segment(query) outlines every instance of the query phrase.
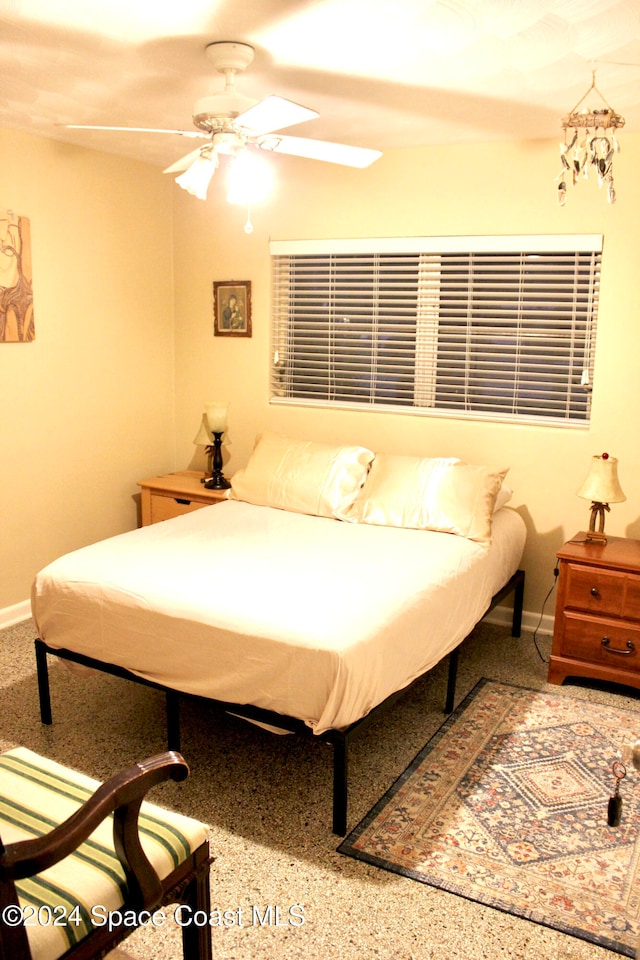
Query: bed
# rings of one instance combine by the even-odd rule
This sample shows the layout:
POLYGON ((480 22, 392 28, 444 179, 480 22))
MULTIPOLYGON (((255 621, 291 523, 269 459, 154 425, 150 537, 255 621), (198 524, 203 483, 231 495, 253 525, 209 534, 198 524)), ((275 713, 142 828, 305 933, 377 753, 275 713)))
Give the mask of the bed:
POLYGON ((265 725, 331 742, 334 747, 334 832, 344 835, 347 827, 347 746, 355 732, 448 654, 450 663, 446 710, 452 710, 458 646, 493 605, 515 591, 513 633, 519 636, 524 576, 519 568, 525 541, 525 525, 517 512, 502 504, 505 471, 473 472, 473 495, 482 501, 481 522, 468 527, 469 510, 453 518, 464 534, 451 531, 450 476, 454 476, 467 499, 470 475, 456 459, 381 458, 361 447, 343 463, 333 448, 263 434, 246 469, 238 475, 229 500, 85 547, 54 561, 36 576, 32 595, 42 722, 52 722, 46 656, 50 654, 161 688, 166 693, 169 749, 180 749, 179 697, 186 694, 220 702, 234 713, 265 725), (435 502, 438 521, 424 514, 424 501, 435 502))

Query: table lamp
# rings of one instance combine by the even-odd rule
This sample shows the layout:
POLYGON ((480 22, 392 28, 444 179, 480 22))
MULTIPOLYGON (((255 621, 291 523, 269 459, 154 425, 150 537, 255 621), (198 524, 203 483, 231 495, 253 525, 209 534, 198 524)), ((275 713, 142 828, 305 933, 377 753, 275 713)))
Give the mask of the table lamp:
POLYGON ((213 401, 205 404, 205 417, 208 428, 213 436, 212 474, 210 479, 205 482, 204 486, 208 489, 228 489, 232 484, 222 475, 222 467, 223 463, 221 450, 222 436, 227 428, 228 403, 223 401, 213 401))
POLYGON ((200 480, 203 483, 211 478, 213 469, 212 463, 214 448, 214 438, 209 428, 206 413, 203 413, 199 429, 196 436, 193 441, 194 445, 204 446, 207 457, 207 465, 204 477, 200 480))
POLYGON ((589 527, 586 537, 587 541, 606 543, 607 539, 604 533, 605 511, 609 512, 609 503, 624 502, 626 498, 619 484, 617 472, 618 459, 606 453, 592 457, 590 470, 584 482, 576 494, 580 497, 592 501, 589 527), (596 531, 596 521, 598 521, 598 528, 596 531))

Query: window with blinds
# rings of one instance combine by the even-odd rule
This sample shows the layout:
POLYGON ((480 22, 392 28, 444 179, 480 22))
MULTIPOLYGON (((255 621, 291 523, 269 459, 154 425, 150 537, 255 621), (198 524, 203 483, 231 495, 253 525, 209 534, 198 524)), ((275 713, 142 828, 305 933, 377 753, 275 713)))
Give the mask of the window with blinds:
POLYGON ((272 243, 273 321, 272 402, 383 408, 435 415, 585 425, 589 422, 602 244, 601 236, 555 237, 484 237, 272 243))

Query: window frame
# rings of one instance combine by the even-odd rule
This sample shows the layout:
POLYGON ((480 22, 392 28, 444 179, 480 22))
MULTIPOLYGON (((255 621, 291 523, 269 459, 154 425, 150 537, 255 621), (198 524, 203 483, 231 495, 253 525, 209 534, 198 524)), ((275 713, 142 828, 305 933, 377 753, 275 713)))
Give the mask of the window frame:
MULTIPOLYGON (((272 259, 272 291, 270 403, 275 404, 356 410, 363 412, 389 412, 405 415, 542 425, 584 429, 590 426, 603 237, 599 234, 529 235, 387 238, 270 241, 270 252, 272 259), (421 293, 416 310, 415 349, 421 360, 414 363, 414 402, 384 402, 377 400, 352 400, 283 395, 280 358, 289 350, 290 329, 289 308, 290 291, 277 275, 285 257, 348 257, 382 255, 419 255, 420 264, 438 262, 441 268, 446 255, 498 257, 502 254, 525 257, 539 255, 542 251, 550 256, 577 255, 591 257, 588 267, 588 296, 585 304, 578 301, 576 285, 581 267, 577 261, 573 268, 574 283, 573 308, 560 315, 573 316, 571 334, 567 342, 572 349, 578 339, 585 360, 578 365, 585 394, 584 415, 551 412, 547 414, 460 408, 433 405, 438 368, 439 328, 443 301, 441 291, 433 281, 433 269, 429 276, 431 286, 427 298, 421 293), (435 347, 433 329, 426 336, 423 331, 435 322, 436 326, 435 347), (575 330, 584 331, 584 338, 580 341, 575 330)), ((575 370, 573 379, 563 387, 569 402, 575 389, 575 370)), ((566 372, 571 376, 572 361, 566 360, 566 372)), ((477 301, 470 299, 471 307, 477 307, 477 301)))

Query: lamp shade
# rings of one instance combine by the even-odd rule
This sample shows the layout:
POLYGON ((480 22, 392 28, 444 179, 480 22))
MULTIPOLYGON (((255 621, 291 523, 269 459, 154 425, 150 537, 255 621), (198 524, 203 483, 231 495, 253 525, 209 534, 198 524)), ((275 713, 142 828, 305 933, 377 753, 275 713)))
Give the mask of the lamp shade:
POLYGON ((584 482, 576 494, 580 497, 598 503, 613 503, 622 502, 627 499, 620 486, 617 473, 618 459, 605 454, 593 456, 589 472, 584 482))
POLYGON ((227 425, 227 419, 228 403, 224 401, 213 401, 205 403, 205 413, 209 429, 213 433, 222 433, 226 431, 227 425))
POLYGON ((217 155, 215 153, 210 155, 203 154, 199 155, 187 169, 179 176, 175 178, 177 184, 198 199, 205 200, 209 184, 216 170, 218 163, 217 155))
POLYGON ((272 172, 266 160, 255 152, 246 149, 231 161, 227 171, 227 201, 231 204, 251 205, 262 201, 268 196, 272 189, 272 172))
POLYGON ((199 429, 197 434, 193 441, 194 445, 209 446, 213 443, 213 436, 209 428, 206 415, 203 413, 199 429))

